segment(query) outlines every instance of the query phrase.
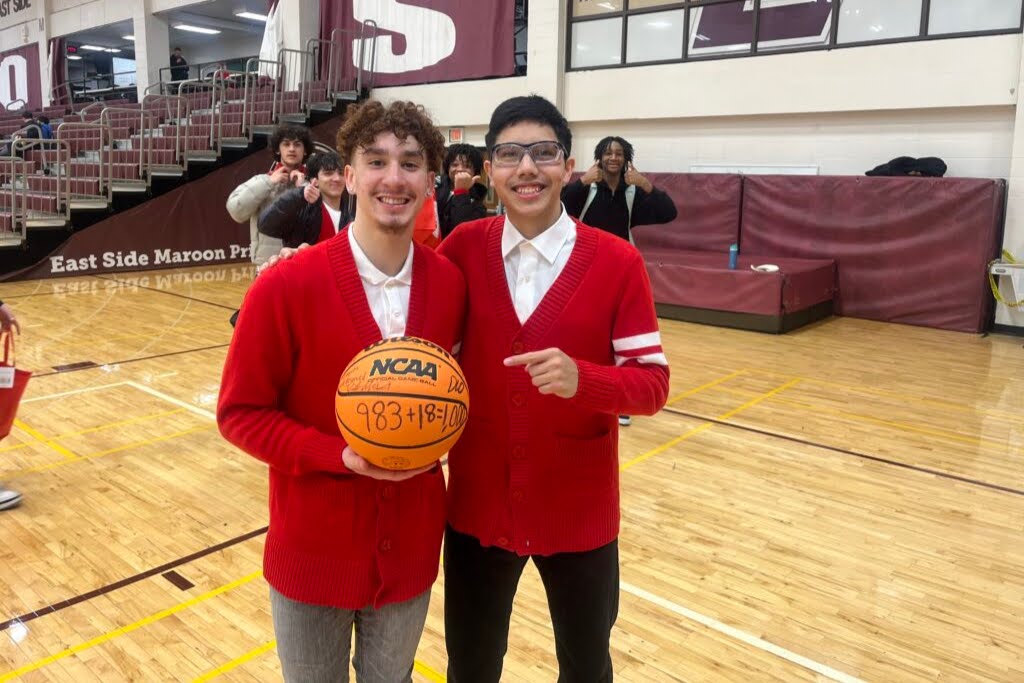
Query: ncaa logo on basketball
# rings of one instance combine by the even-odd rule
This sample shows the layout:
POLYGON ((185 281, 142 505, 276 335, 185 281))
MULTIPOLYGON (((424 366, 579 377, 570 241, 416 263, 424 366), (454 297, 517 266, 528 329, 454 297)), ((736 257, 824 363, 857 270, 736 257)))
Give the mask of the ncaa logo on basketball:
POLYGON ((370 373, 370 377, 385 375, 396 375, 400 376, 413 375, 421 378, 428 377, 433 380, 437 380, 438 371, 436 363, 430 362, 423 363, 420 359, 398 358, 374 359, 370 373))

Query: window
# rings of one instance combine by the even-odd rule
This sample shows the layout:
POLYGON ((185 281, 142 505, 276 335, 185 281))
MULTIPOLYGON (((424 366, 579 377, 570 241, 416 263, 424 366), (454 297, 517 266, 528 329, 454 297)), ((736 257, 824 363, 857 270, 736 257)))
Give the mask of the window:
POLYGON ((628 16, 627 63, 635 63, 681 59, 683 55, 683 41, 685 18, 685 9, 665 12, 654 12, 628 16))
POLYGON ((569 70, 750 55, 784 51, 827 49, 882 42, 917 40, 984 33, 1021 33, 1022 0, 565 0, 570 4, 568 64, 569 70))
POLYGON ((922 0, 843 0, 839 14, 839 43, 874 41, 915 36, 919 35, 921 22, 922 0))
POLYGON ((621 64, 622 17, 617 18, 605 19, 575 23, 572 27, 572 66, 580 68, 621 64))
POLYGON ((931 35, 1011 29, 1017 28, 1021 20, 1022 0, 970 0, 966 2, 962 0, 931 0, 929 17, 928 30, 931 35))

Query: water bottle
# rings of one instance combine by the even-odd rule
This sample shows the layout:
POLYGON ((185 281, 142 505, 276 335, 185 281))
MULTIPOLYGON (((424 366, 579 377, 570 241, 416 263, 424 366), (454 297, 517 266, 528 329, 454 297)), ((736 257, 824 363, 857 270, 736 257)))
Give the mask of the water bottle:
POLYGON ((729 269, 734 270, 737 268, 738 256, 738 244, 735 243, 730 246, 729 251, 729 269))

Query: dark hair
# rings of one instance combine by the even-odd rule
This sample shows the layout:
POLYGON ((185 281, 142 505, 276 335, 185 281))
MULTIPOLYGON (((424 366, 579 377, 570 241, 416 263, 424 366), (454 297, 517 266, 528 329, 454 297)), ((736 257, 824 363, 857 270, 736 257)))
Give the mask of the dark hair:
POLYGON ((503 130, 520 122, 531 122, 550 126, 554 131, 557 141, 564 147, 567 157, 571 151, 572 134, 568 122, 559 110, 549 101, 538 95, 513 97, 500 104, 493 112, 485 139, 488 150, 493 149, 497 137, 503 130))
MULTIPOLYGON (((622 147, 626 164, 632 164, 634 153, 634 148, 629 142, 622 138, 617 136, 608 136, 599 141, 595 148, 594 155, 595 161, 600 161, 603 155, 614 141, 622 147)), ((621 172, 625 174, 625 164, 621 172)))
POLYGON ((343 123, 337 134, 338 151, 344 163, 351 164, 357 148, 370 146, 380 133, 391 132, 401 141, 410 136, 419 142, 423 149, 428 169, 436 173, 439 168, 444 154, 444 139, 423 107, 407 101, 395 101, 386 107, 378 101, 371 99, 347 109, 343 123))
POLYGON ((344 171, 344 166, 338 153, 333 152, 317 152, 310 157, 306 164, 307 171, 306 176, 311 179, 316 177, 320 171, 324 171, 328 172, 335 171, 344 171))
POLYGON ((173 50, 173 51, 178 52, 178 51, 182 51, 182 48, 180 47, 175 47, 173 50))
POLYGON ((44 124, 48 124, 50 123, 50 119, 46 116, 39 116, 37 120, 41 123, 44 124))
POLYGON ((34 118, 33 113, 29 110, 25 109, 27 110, 22 111, 21 118, 26 119, 30 119, 34 118))
POLYGON ((269 141, 269 146, 276 159, 279 155, 279 149, 282 142, 288 140, 298 140, 303 144, 304 150, 304 159, 310 155, 314 150, 314 145, 309 130, 305 126, 289 124, 285 124, 277 127, 269 141))
POLYGON ((481 153, 476 147, 466 144, 453 144, 448 149, 443 163, 442 170, 443 175, 448 176, 451 165, 457 161, 461 156, 472 169, 472 174, 476 175, 480 174, 483 167, 483 159, 481 153))

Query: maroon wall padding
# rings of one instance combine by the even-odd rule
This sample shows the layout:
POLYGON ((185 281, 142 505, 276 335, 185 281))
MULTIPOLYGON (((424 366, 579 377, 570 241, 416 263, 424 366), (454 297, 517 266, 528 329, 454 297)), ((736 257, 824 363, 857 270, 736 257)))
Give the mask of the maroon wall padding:
POLYGON ((750 267, 767 261, 741 256, 736 270, 727 269, 728 256, 709 252, 687 252, 669 249, 648 249, 644 253, 656 303, 742 313, 776 316, 805 309, 833 298, 836 278, 834 261, 779 258, 770 261, 781 269, 773 274, 752 271, 750 267))
POLYGON ((677 219, 670 224, 635 227, 632 232, 637 248, 672 248, 688 250, 703 250, 723 253, 727 260, 730 244, 737 243, 740 224, 742 179, 740 175, 716 174, 693 174, 649 173, 644 176, 658 188, 666 192, 675 202, 678 212, 677 219))
POLYGON ((756 260, 776 262, 778 257, 829 258, 837 262, 839 278, 836 312, 841 315, 971 332, 982 332, 991 314, 992 301, 986 278, 986 264, 997 252, 1001 228, 1005 183, 1000 180, 849 177, 749 176, 744 179, 740 252, 756 260))

